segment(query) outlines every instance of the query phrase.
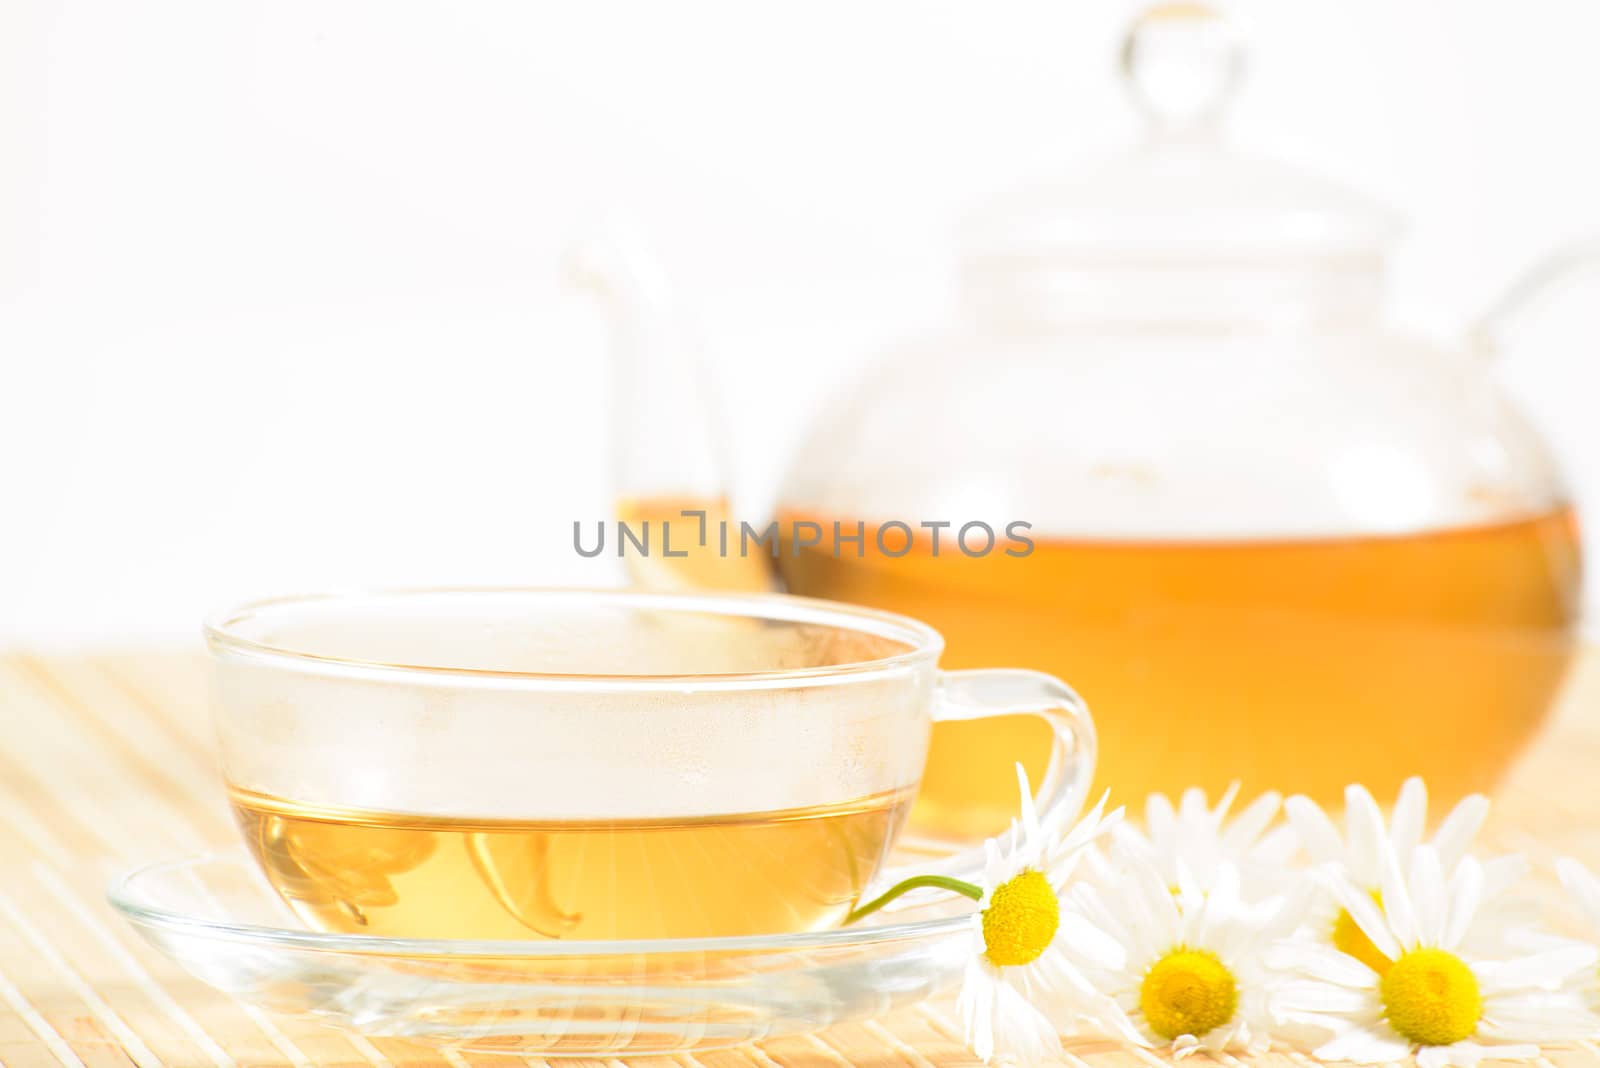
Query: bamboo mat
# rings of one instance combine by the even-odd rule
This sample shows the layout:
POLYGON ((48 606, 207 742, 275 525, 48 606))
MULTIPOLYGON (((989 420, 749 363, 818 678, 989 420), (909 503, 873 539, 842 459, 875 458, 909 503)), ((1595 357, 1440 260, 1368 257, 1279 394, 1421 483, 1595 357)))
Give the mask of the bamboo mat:
MULTIPOLYGON (((358 1066, 362 1068, 502 1067, 509 1059, 446 1053, 402 1041, 345 1035, 302 1020, 270 1016, 209 989, 149 948, 104 904, 103 889, 112 873, 135 864, 237 843, 212 764, 204 664, 198 655, 117 653, 91 656, 0 655, 0 1068, 136 1066, 358 1066)), ((1490 830, 1497 845, 1525 852, 1548 877, 1549 861, 1564 852, 1600 866, 1600 655, 1592 653, 1574 677, 1555 720, 1498 793, 1490 830)), ((933 1068, 972 1064, 948 1004, 934 1003, 876 1021, 726 1051, 638 1060, 651 1068, 847 1068, 852 1065, 933 1068)), ((1070 1068, 1162 1068, 1164 1059, 1104 1042, 1069 1046, 1070 1068)), ((1548 1050, 1540 1068, 1600 1068, 1600 1045, 1548 1050)), ((1311 1061, 1294 1054, 1259 1058, 1265 1068, 1311 1068, 1311 1061)), ((1555 913, 1563 908, 1549 881, 1537 889, 1555 913)))

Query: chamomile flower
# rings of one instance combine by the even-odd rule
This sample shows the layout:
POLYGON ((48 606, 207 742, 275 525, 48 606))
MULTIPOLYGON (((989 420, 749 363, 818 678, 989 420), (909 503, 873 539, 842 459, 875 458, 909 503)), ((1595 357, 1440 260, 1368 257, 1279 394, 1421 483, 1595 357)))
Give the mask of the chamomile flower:
POLYGON ((1092 811, 1062 836, 1040 826, 1025 773, 1018 767, 1023 812, 1004 849, 996 839, 987 843, 988 855, 972 929, 972 951, 957 1002, 968 1043, 984 1062, 998 1059, 1030 1065, 1060 1052, 1059 1032, 1074 1033, 1083 1007, 1103 1000, 1068 958, 1068 948, 1077 958, 1109 967, 1121 965, 1121 948, 1074 913, 1061 909, 1061 896, 1083 852, 1121 818, 1121 809, 1104 816, 1105 797, 1092 811))
POLYGON ((1182 861, 1174 861, 1176 890, 1163 870, 1142 855, 1121 850, 1110 859, 1115 881, 1076 885, 1069 896, 1070 907, 1112 938, 1122 949, 1126 960, 1120 967, 1087 960, 1074 962, 1095 987, 1112 1000, 1115 1015, 1095 1019, 1109 1033, 1125 1037, 1130 1028, 1138 1045, 1164 1046, 1180 1057, 1198 1050, 1213 1052, 1260 1052, 1271 1043, 1270 995, 1274 975, 1263 966, 1265 950, 1294 924, 1281 897, 1250 905, 1241 898, 1239 871, 1229 859, 1216 859, 1209 885, 1201 885, 1182 861))
MULTIPOLYGON (((1303 796, 1290 797, 1284 806, 1288 822, 1314 865, 1331 866, 1382 909, 1380 881, 1383 852, 1393 849, 1402 872, 1408 868, 1417 849, 1424 843, 1428 797, 1422 779, 1414 777, 1404 782, 1387 823, 1373 795, 1364 786, 1352 785, 1346 789, 1344 834, 1315 802, 1303 796)), ((1348 908, 1341 907, 1330 895, 1321 895, 1308 910, 1307 923, 1311 937, 1325 941, 1381 973, 1389 963, 1365 935, 1348 908)), ((1428 843, 1435 851, 1445 873, 1451 872, 1468 852, 1489 811, 1489 799, 1477 794, 1464 798, 1446 816, 1428 843)), ((1526 872, 1519 856, 1493 859, 1485 867, 1486 897, 1494 898, 1526 872)))
POLYGON ((1143 831, 1125 822, 1114 829, 1118 848, 1158 868, 1170 888, 1177 886, 1179 866, 1185 869, 1203 887, 1211 885, 1223 864, 1231 865, 1250 887, 1264 895, 1278 888, 1298 845, 1286 827, 1268 831, 1279 811, 1282 796, 1275 792, 1263 793, 1230 820, 1227 815, 1240 790, 1235 781, 1213 807, 1209 805, 1205 792, 1195 787, 1183 792, 1176 808, 1164 793, 1152 793, 1147 798, 1143 831))
POLYGON ((1323 943, 1283 942, 1269 952, 1269 964, 1297 976, 1282 983, 1273 999, 1273 1016, 1281 1023, 1319 1028, 1329 1037, 1314 1052, 1321 1059, 1375 1063, 1392 1061, 1414 1053, 1420 1068, 1471 1067, 1483 1058, 1524 1058, 1538 1056, 1537 1041, 1567 1039, 1592 1032, 1593 1024, 1571 980, 1596 963, 1595 949, 1571 943, 1515 958, 1483 959, 1466 948, 1475 925, 1483 922, 1486 884, 1483 866, 1470 857, 1460 859, 1447 877, 1439 848, 1427 843, 1411 849, 1409 872, 1403 876, 1394 843, 1379 843, 1377 862, 1381 909, 1364 887, 1329 867, 1322 870, 1337 898, 1386 963, 1381 973, 1355 956, 1323 943))

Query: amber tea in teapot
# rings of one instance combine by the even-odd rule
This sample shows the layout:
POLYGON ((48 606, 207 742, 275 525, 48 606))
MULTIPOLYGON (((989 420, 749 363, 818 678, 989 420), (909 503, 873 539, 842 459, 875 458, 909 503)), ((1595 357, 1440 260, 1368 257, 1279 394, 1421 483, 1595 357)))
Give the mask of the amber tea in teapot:
MULTIPOLYGON (((1218 792, 1235 779, 1337 798, 1354 773, 1385 791, 1415 772, 1426 753, 1430 788, 1450 797, 1480 788, 1541 718, 1563 675, 1574 641, 1579 560, 1574 514, 1564 507, 1505 523, 1395 535, 1240 541, 1037 539, 1030 557, 930 555, 925 540, 906 556, 886 559, 869 539, 864 557, 814 547, 780 554, 779 566, 787 587, 796 592, 892 609, 929 621, 947 637, 949 663, 1016 662, 1070 678, 1100 710, 1102 780, 1125 798, 1190 783, 1218 792)), ((931 747, 918 822, 960 835, 989 833, 1010 811, 1009 761, 1018 753, 1044 753, 1037 722, 1020 717, 1003 724, 942 724, 931 747)))

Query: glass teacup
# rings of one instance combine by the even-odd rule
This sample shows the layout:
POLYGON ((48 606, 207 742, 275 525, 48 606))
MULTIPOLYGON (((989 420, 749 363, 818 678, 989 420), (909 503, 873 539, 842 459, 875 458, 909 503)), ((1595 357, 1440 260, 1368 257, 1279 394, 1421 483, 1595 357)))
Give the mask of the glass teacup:
MULTIPOLYGON (((919 787, 933 721, 1037 713, 1053 726, 1056 749, 1039 795, 1042 819, 1071 819, 1081 806, 1092 775, 1096 742, 1087 710, 1068 686, 1046 675, 1010 669, 940 672, 941 638, 923 623, 887 613, 792 597, 511 589, 406 591, 308 596, 257 602, 217 615, 205 629, 214 660, 214 705, 228 794, 248 846, 272 885, 305 921, 321 929, 400 937, 509 938, 670 938, 806 931, 837 925, 878 881, 919 787)), ((977 867, 971 852, 946 863, 947 871, 977 867)))

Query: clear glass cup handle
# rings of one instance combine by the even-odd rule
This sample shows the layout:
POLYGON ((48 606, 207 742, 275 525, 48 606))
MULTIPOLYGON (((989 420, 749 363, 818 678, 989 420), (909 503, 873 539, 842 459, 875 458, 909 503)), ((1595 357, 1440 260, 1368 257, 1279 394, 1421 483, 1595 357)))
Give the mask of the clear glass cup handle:
MULTIPOLYGON (((967 721, 1015 715, 1034 715, 1046 720, 1053 732, 1052 749, 1044 779, 1036 784, 1035 805, 1042 825, 1066 826, 1080 813, 1092 783, 1097 749, 1096 733, 1086 704, 1072 688, 1052 675, 1024 669, 977 669, 940 672, 932 719, 936 722, 967 721)), ((973 880, 984 870, 985 847, 981 844, 950 857, 882 873, 862 899, 866 899, 913 874, 943 874, 973 880)), ((1008 848, 1015 826, 1000 837, 1002 848, 1008 848)))

